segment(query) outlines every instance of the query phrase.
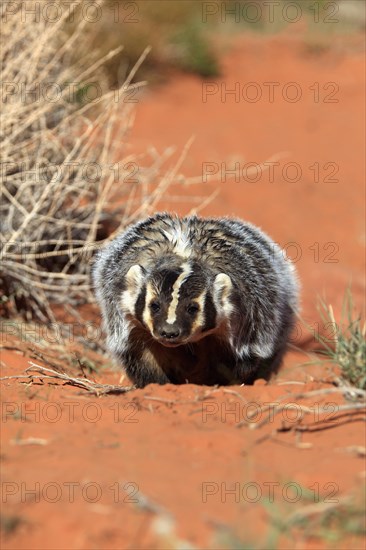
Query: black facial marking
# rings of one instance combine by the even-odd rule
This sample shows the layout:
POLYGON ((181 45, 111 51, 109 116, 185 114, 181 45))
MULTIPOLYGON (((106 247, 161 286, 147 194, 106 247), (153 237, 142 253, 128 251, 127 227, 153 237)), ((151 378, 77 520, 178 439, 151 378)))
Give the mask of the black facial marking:
POLYGON ((182 269, 162 269, 155 274, 153 274, 153 279, 158 292, 162 294, 167 296, 171 294, 174 284, 182 272, 182 269))
POLYGON ((216 308, 214 304, 213 300, 210 294, 207 294, 206 297, 204 311, 204 325, 202 329, 202 332, 204 332, 212 329, 216 327, 216 308))
POLYGON ((143 314, 145 306, 146 292, 146 286, 143 286, 137 299, 135 306, 135 316, 142 324, 143 322, 143 314))
POLYGON ((187 307, 187 311, 190 316, 192 317, 196 317, 199 310, 199 308, 198 304, 192 303, 190 303, 187 307))
POLYGON ((154 301, 150 303, 150 306, 149 306, 152 313, 155 314, 160 311, 160 304, 156 301, 154 301))
POLYGON ((203 293, 206 287, 206 279, 200 272, 196 273, 194 272, 188 276, 181 285, 179 293, 180 301, 185 301, 189 300, 189 303, 187 303, 187 306, 203 293))

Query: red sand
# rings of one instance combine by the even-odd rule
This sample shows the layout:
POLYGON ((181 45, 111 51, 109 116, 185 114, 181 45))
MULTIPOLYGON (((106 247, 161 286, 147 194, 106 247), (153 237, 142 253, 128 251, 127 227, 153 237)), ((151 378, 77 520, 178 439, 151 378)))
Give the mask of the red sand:
MULTIPOLYGON (((20 524, 4 530, 2 544, 7 549, 188 548, 188 543, 197 548, 233 548, 235 536, 251 547, 314 549, 326 547, 326 539, 289 528, 273 543, 279 518, 285 521, 297 510, 322 502, 326 508, 357 492, 365 476, 365 466, 360 454, 364 445, 364 423, 357 421, 346 423, 335 412, 344 399, 334 393, 300 399, 298 392, 330 388, 331 369, 303 365, 308 356, 290 351, 280 374, 268 385, 259 380, 253 387, 208 388, 195 386, 149 386, 122 396, 94 397, 64 385, 23 385, 14 381, 2 383, 3 410, 2 443, 3 516, 18 516, 20 524), (318 406, 327 406, 334 428, 300 433, 294 429, 301 415, 300 404, 310 408, 301 425, 309 426, 319 419, 318 406), (282 412, 257 429, 248 428, 249 411, 258 413, 258 422, 265 419, 265 403, 278 403, 283 397, 297 408, 282 412), (26 444, 29 437, 41 439, 45 444, 26 444), (165 535, 160 533, 157 518, 164 523, 165 535), (170 515, 176 521, 168 536, 170 515)), ((288 152, 275 167, 273 182, 266 171, 257 182, 227 180, 219 183, 221 194, 203 213, 209 215, 237 215, 262 227, 281 244, 297 243, 288 249, 290 255, 299 254, 297 265, 302 285, 303 318, 324 332, 315 310, 317 295, 324 293, 338 315, 346 286, 351 282, 356 304, 362 305, 364 233, 364 207, 360 196, 364 191, 364 60, 358 44, 346 51, 336 44, 318 57, 308 55, 301 39, 281 36, 274 38, 241 38, 223 60, 224 77, 215 84, 233 88, 237 81, 241 94, 255 92, 245 85, 253 81, 264 96, 257 103, 213 94, 202 103, 202 88, 209 83, 192 76, 182 75, 147 93, 139 105, 132 140, 139 150, 151 144, 160 150, 173 143, 179 150, 193 133, 197 137, 182 171, 189 174, 202 174, 202 163, 240 163, 260 163, 279 153, 288 152), (297 84, 286 92, 301 91, 302 97, 296 104, 283 99, 282 92, 290 81, 297 84), (267 82, 276 82, 274 101, 269 101, 267 82), (296 168, 302 171, 299 181, 290 182, 296 168), (320 96, 318 103, 313 97, 318 83, 320 96), (320 168, 319 181, 314 177, 317 162, 320 168)), ((19 373, 28 366, 29 357, 7 349, 2 353, 3 375, 19 373)), ((333 547, 363 548, 364 541, 349 534, 333 547)), ((97 381, 118 384, 121 373, 102 371, 96 375, 97 381)), ((196 194, 213 189, 213 184, 202 184, 196 194)), ((22 346, 9 338, 4 344, 22 346)), ((306 334, 298 341, 304 346, 306 334)), ((177 209, 186 212, 186 204, 177 209)))

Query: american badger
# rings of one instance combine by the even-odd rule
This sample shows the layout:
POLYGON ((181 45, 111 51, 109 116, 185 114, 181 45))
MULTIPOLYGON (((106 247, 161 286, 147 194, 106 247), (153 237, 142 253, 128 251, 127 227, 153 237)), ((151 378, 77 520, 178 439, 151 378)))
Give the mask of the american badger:
POLYGON ((205 219, 194 216, 182 218, 161 212, 136 224, 118 236, 98 253, 93 269, 93 278, 97 299, 102 309, 108 348, 124 366, 129 377, 138 388, 150 383, 192 383, 212 385, 216 384, 251 383, 258 377, 268 378, 280 366, 297 307, 298 286, 293 266, 278 246, 259 229, 248 223, 229 218, 205 219))

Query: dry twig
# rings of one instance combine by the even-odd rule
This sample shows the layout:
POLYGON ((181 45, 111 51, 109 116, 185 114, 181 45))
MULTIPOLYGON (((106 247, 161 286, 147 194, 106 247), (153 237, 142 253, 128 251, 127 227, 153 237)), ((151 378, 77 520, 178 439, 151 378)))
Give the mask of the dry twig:
MULTIPOLYGON (((47 323, 56 321, 52 304, 63 304, 75 312, 78 305, 95 301, 90 286, 90 261, 95 251, 109 238, 140 217, 152 213, 162 201, 174 204, 176 197, 171 189, 167 200, 167 189, 178 184, 180 192, 189 182, 178 173, 190 145, 190 141, 176 162, 171 161, 173 150, 147 155, 134 155, 128 149, 128 136, 133 120, 134 103, 128 101, 129 93, 145 84, 132 81, 150 49, 145 50, 118 90, 106 90, 101 70, 103 64, 119 53, 121 47, 98 59, 74 61, 73 51, 77 43, 85 38, 85 20, 75 25, 71 33, 65 27, 69 9, 54 23, 43 17, 22 17, 23 2, 14 3, 12 16, 2 20, 0 77, 4 85, 0 154, 2 160, 0 202, 0 239, 2 268, 0 273, 1 299, 8 316, 19 313, 27 320, 34 319, 47 323), (87 88, 96 81, 100 87, 100 94, 91 102, 87 102, 87 88)), ((202 197, 193 197, 193 203, 202 203, 202 197)), ((29 9, 32 0, 26 0, 29 9)))
POLYGON ((131 390, 134 386, 122 386, 105 384, 101 384, 86 378, 73 377, 65 373, 58 372, 52 369, 44 367, 30 361, 31 366, 23 371, 27 374, 21 375, 7 376, 0 378, 0 381, 11 380, 23 380, 27 379, 30 384, 35 380, 46 380, 50 381, 59 380, 64 382, 64 385, 69 385, 83 389, 94 395, 98 396, 110 394, 121 394, 126 393, 131 390))

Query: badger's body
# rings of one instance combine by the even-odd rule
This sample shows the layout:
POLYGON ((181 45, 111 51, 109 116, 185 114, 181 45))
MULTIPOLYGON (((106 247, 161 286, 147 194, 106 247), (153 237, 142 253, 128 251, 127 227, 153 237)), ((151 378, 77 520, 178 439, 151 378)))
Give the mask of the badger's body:
POLYGON ((93 279, 98 301, 102 309, 108 348, 122 363, 132 381, 139 387, 154 382, 213 384, 251 383, 258 377, 267 378, 278 369, 285 350, 297 307, 298 290, 294 268, 279 247, 259 229, 250 224, 233 219, 203 219, 196 216, 181 218, 167 214, 157 214, 131 227, 106 246, 97 256, 93 270, 93 279))

